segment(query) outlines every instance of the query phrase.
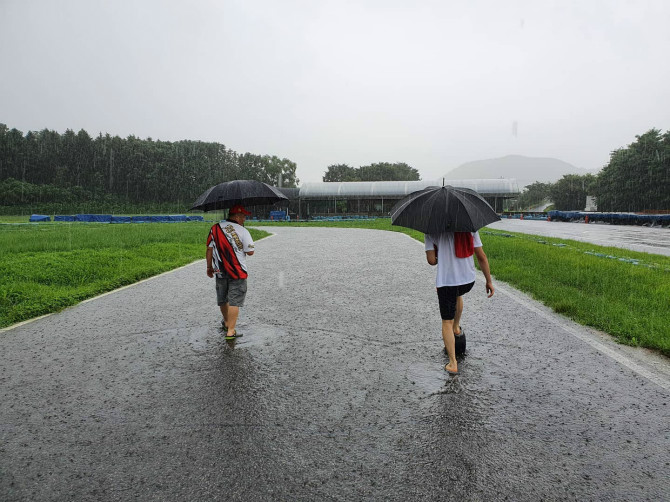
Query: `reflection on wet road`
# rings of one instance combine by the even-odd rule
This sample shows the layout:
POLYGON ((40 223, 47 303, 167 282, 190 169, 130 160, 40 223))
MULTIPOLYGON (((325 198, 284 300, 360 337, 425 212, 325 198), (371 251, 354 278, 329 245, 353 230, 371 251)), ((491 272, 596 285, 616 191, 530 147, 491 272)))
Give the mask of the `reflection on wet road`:
POLYGON ((250 266, 249 294, 239 322, 243 337, 228 344, 220 332, 212 282, 205 277, 204 261, 0 334, 0 441, 0 500, 591 500, 668 500, 670 392, 561 328, 549 314, 542 315, 514 300, 511 288, 487 300, 481 278, 467 298, 463 324, 468 334, 468 351, 459 364, 460 375, 450 378, 444 371, 433 269, 426 265, 422 246, 401 234, 352 229, 280 228, 275 236, 259 242, 250 266))
POLYGON ((589 242, 597 245, 617 247, 642 252, 670 256, 670 228, 623 225, 615 225, 591 223, 590 224, 571 222, 552 222, 537 220, 504 219, 488 226, 488 228, 499 230, 516 232, 589 242))

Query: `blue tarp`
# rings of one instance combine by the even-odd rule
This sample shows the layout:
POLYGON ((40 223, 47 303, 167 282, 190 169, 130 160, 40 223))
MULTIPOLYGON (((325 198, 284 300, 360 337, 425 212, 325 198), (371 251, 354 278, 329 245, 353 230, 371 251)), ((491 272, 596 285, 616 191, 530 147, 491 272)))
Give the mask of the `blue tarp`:
POLYGON ((112 215, 96 214, 76 214, 76 221, 81 222, 102 222, 109 223, 112 219, 112 215))
MULTIPOLYGON (((67 222, 95 222, 118 223, 172 222, 204 221, 203 216, 171 215, 150 215, 126 216, 121 216, 94 214, 79 214, 75 216, 69 215, 58 215, 54 217, 54 221, 67 222)), ((32 215, 30 221, 50 221, 50 217, 45 215, 32 215)))
POLYGON ((162 223, 167 222, 181 222, 192 221, 188 218, 194 218, 194 221, 201 221, 203 220, 202 216, 192 217, 188 217, 185 215, 144 215, 140 216, 132 216, 132 222, 158 222, 162 223))
POLYGON ((169 216, 163 215, 164 216, 158 215, 142 215, 138 216, 132 216, 132 223, 148 223, 167 222, 171 221, 169 216))
POLYGON ((554 211, 547 212, 553 221, 585 221, 587 216, 589 222, 602 222, 612 224, 634 225, 665 226, 670 225, 670 215, 654 215, 627 213, 601 213, 570 211, 554 211))
POLYGON ((111 223, 130 223, 131 221, 131 217, 129 216, 112 216, 111 223))
POLYGON ((272 210, 274 211, 270 211, 270 219, 273 220, 286 220, 286 211, 278 210, 272 210))

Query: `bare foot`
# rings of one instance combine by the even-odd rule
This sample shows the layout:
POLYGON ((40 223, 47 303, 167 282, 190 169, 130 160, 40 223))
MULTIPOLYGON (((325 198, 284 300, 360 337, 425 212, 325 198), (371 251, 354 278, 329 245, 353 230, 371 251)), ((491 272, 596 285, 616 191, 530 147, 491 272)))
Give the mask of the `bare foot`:
POLYGON ((449 364, 445 365, 445 371, 446 371, 450 374, 454 375, 458 373, 457 364, 456 362, 450 362, 449 364))

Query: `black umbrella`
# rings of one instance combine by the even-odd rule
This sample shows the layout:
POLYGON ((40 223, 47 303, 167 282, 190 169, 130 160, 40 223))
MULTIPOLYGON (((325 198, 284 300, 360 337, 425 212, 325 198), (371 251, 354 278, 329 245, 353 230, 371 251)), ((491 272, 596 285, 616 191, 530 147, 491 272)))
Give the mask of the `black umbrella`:
POLYGON ((391 211, 391 217, 392 225, 408 227, 429 234, 438 234, 444 232, 474 232, 490 223, 501 219, 482 196, 473 190, 465 188, 459 188, 447 185, 442 187, 429 187, 410 194, 396 204, 391 211))
POLYGON ((246 206, 263 205, 268 205, 289 199, 277 189, 265 183, 253 180, 235 180, 233 181, 225 182, 212 187, 199 196, 190 209, 195 210, 209 211, 230 208, 238 204, 246 206))

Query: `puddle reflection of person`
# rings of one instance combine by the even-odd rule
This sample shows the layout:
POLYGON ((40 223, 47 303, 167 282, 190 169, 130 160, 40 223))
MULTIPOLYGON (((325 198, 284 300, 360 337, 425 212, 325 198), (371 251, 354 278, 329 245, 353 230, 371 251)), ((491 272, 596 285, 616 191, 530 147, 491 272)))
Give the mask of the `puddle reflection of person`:
POLYGON ((254 255, 254 242, 248 230, 244 228, 246 216, 252 214, 239 205, 230 208, 228 219, 212 226, 207 242, 206 260, 207 264, 207 276, 211 278, 216 274, 216 283, 217 303, 223 316, 222 326, 226 333, 226 340, 232 340, 242 335, 237 333, 235 328, 239 313, 239 308, 243 306, 247 288, 247 277, 246 256, 254 255))
POLYGON ((463 295, 470 291, 474 285, 476 275, 473 255, 477 257, 479 266, 486 279, 486 291, 489 298, 494 294, 494 290, 488 260, 484 252, 478 232, 446 232, 436 235, 425 234, 425 241, 426 259, 430 265, 437 265, 436 284, 442 323, 442 335, 445 348, 450 362, 444 367, 449 374, 458 374, 458 369, 455 354, 455 336, 461 336, 463 332, 460 325, 460 321, 463 309, 463 295))

